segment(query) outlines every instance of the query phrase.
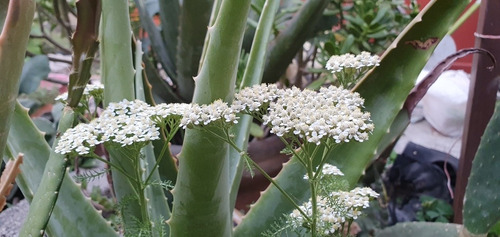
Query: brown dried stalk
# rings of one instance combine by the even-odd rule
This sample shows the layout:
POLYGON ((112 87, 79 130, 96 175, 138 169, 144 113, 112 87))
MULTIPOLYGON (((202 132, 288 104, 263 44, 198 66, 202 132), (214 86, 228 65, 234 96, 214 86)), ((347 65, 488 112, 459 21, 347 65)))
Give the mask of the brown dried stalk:
POLYGON ((21 173, 21 171, 19 167, 22 163, 24 154, 20 153, 16 159, 14 160, 10 160, 7 164, 5 169, 0 178, 0 212, 1 212, 6 203, 6 198, 9 194, 13 186, 13 182, 14 182, 17 175, 21 173))

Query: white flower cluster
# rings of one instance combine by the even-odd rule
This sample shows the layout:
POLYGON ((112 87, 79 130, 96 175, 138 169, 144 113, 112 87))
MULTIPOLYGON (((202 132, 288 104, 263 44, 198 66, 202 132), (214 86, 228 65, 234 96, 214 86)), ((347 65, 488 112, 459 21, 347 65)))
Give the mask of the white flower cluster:
MULTIPOLYGON (((88 96, 93 94, 102 93, 104 89, 104 85, 98 82, 99 83, 93 84, 87 84, 83 92, 83 96, 88 96)), ((58 101, 64 102, 67 100, 68 94, 67 92, 64 93, 56 97, 55 100, 58 101)))
POLYGON ((209 105, 185 104, 162 104, 152 107, 142 101, 137 100, 133 101, 128 101, 124 100, 118 103, 110 103, 106 109, 102 113, 99 118, 93 120, 88 124, 80 124, 73 128, 66 131, 61 137, 55 151, 61 154, 67 154, 74 152, 81 155, 88 154, 91 148, 99 144, 107 142, 112 142, 123 146, 127 146, 137 143, 147 142, 153 140, 159 139, 159 130, 160 124, 178 124, 179 127, 185 128, 191 125, 196 126, 207 125, 218 120, 222 120, 229 124, 237 123, 237 118, 235 113, 228 107, 227 103, 218 100, 209 105), (169 121, 180 120, 180 123, 169 123, 169 121))
MULTIPOLYGON (((124 101, 110 104, 98 119, 94 120, 88 125, 79 125, 68 131, 62 136, 56 151, 62 154, 67 154, 73 151, 79 154, 87 154, 90 147, 109 141, 126 146, 136 142, 145 142, 151 140, 158 139, 158 127, 163 127, 169 119, 178 119, 181 123, 173 123, 185 129, 194 126, 205 126, 221 120, 218 125, 231 125, 237 123, 237 113, 246 113, 254 115, 269 112, 262 117, 265 124, 271 126, 271 132, 281 136, 297 136, 311 143, 319 144, 329 138, 333 138, 336 143, 347 142, 353 139, 362 142, 368 138, 368 133, 373 130, 373 124, 369 122, 370 113, 360 111, 364 101, 358 94, 344 89, 331 86, 327 88, 322 88, 319 92, 308 90, 301 90, 297 88, 279 89, 274 85, 267 85, 263 84, 243 89, 236 95, 234 103, 230 106, 221 100, 217 100, 208 105, 186 104, 162 104, 152 107, 141 101, 124 101)), ((87 94, 103 88, 99 84, 88 88, 87 94)))
POLYGON ((226 122, 236 124, 238 118, 231 108, 229 108, 228 104, 219 99, 208 105, 204 105, 192 104, 190 108, 185 111, 181 120, 181 127, 185 129, 190 125, 207 125, 215 121, 222 119, 226 122))
POLYGON ((156 116, 160 118, 165 119, 171 116, 181 116, 181 117, 191 109, 191 104, 181 103, 173 103, 167 104, 163 103, 157 105, 153 107, 151 107, 151 115, 156 116))
MULTIPOLYGON (((327 163, 328 164, 324 164, 322 170, 321 170, 323 177, 326 176, 344 176, 343 172, 335 166, 327 163)), ((305 174, 303 178, 304 180, 308 180, 309 179, 307 174, 305 174)), ((322 178, 321 176, 320 179, 322 178)))
POLYGON ((152 113, 149 105, 144 102, 138 100, 134 101, 128 101, 124 100, 118 103, 110 103, 107 108, 103 112, 99 118, 93 120, 88 124, 80 124, 71 129, 69 129, 61 136, 57 146, 55 152, 62 154, 67 154, 73 152, 82 155, 88 154, 93 147, 104 142, 111 142, 126 146, 131 145, 134 143, 147 142, 151 140, 159 139, 159 129, 150 118, 152 113))
POLYGON ((151 119, 159 126, 163 128, 168 128, 169 131, 175 130, 176 131, 179 126, 179 121, 182 119, 183 115, 188 113, 191 109, 192 105, 184 103, 173 103, 167 104, 163 103, 155 106, 151 108, 151 119))
POLYGON ((328 164, 324 164, 322 171, 323 175, 341 176, 345 176, 344 175, 336 166, 328 164))
POLYGON ((369 205, 370 198, 375 198, 380 195, 371 189, 366 187, 361 187, 363 188, 358 187, 348 192, 343 191, 335 192, 331 193, 331 197, 336 198, 339 202, 343 204, 347 211, 348 216, 354 219, 358 217, 349 211, 358 208, 367 208, 369 205))
POLYGON ((314 143, 318 145, 328 138, 333 138, 336 143, 347 142, 353 139, 360 142, 364 141, 368 139, 368 133, 372 131, 374 127, 369 121, 370 117, 370 113, 360 111, 364 101, 357 92, 356 94, 344 89, 331 86, 322 89, 318 92, 306 89, 303 91, 295 87, 283 90, 280 94, 276 101, 269 104, 268 113, 263 116, 263 122, 271 127, 271 132, 279 136, 285 136, 294 135, 307 140, 307 142, 314 143))
POLYGON ((66 131, 61 137, 54 152, 61 154, 67 154, 73 152, 73 151, 77 153, 82 155, 90 153, 90 148, 102 143, 102 140, 98 139, 98 133, 95 129, 94 120, 90 124, 80 124, 73 128, 66 131))
POLYGON ((335 55, 330 58, 327 62, 326 67, 329 70, 333 72, 331 73, 339 72, 346 68, 352 68, 359 69, 365 67, 378 66, 380 61, 380 57, 376 55, 372 55, 368 52, 363 51, 358 55, 349 54, 349 53, 342 55, 335 55))
MULTIPOLYGON (((378 197, 378 194, 369 188, 357 188, 347 192, 334 192, 328 197, 321 197, 320 195, 317 199, 317 210, 318 212, 317 229, 319 233, 326 236, 330 236, 341 229, 347 221, 357 219, 361 214, 361 210, 368 207, 371 199, 378 197)), ((302 227, 306 220, 298 210, 294 210, 290 215, 291 225, 295 228, 302 227)), ((310 200, 299 207, 309 216, 312 216, 312 204, 310 200)))
POLYGON ((235 94, 235 99, 231 105, 231 109, 236 113, 243 112, 249 114, 260 111, 263 107, 266 108, 269 103, 273 101, 277 98, 282 94, 284 90, 279 90, 275 84, 269 84, 271 85, 263 84, 259 84, 251 87, 247 87, 241 90, 239 93, 235 94))

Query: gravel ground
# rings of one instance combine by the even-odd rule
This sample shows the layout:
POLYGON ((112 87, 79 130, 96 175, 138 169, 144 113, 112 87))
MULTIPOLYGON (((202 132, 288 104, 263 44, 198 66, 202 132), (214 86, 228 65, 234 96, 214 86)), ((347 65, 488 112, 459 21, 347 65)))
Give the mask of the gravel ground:
POLYGON ((29 209, 29 205, 26 200, 22 200, 14 206, 9 208, 4 211, 0 213, 0 237, 14 237, 19 235, 19 231, 27 215, 29 209))

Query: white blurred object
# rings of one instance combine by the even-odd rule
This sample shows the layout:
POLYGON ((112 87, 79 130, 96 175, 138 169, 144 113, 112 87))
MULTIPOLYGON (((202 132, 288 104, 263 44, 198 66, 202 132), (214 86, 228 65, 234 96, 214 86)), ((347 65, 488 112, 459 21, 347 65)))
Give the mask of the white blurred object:
POLYGON ((430 87, 427 93, 422 99, 423 113, 426 120, 438 131, 444 135, 452 137, 458 137, 462 135, 469 87, 469 75, 461 70, 450 70, 442 73, 438 80, 430 87))
MULTIPOLYGON (((418 84, 431 71, 443 60, 450 55, 457 51, 456 46, 454 40, 450 35, 446 35, 439 43, 419 75, 416 82, 418 84)), ((415 108, 410 119, 411 123, 415 123, 421 121, 424 117, 422 106, 422 101, 420 101, 415 108)))
MULTIPOLYGON (((464 72, 450 72, 444 72, 444 74, 429 91, 427 95, 418 103, 411 116, 411 123, 400 138, 394 149, 400 155, 406 146, 410 141, 423 146, 446 153, 450 153, 453 157, 459 157, 461 149, 461 137, 451 137, 462 135, 465 113, 465 105, 468 94, 468 80, 464 81, 464 72), (457 73, 461 78, 449 78, 455 73, 457 73), (464 82, 467 86, 463 86, 464 82)), ((424 68, 418 77, 417 83, 421 81, 437 64, 448 56, 456 52, 456 47, 452 37, 446 36, 438 45, 424 68)))
POLYGON ((430 71, 434 69, 440 62, 450 55, 456 52, 457 52, 456 44, 455 44, 454 40, 451 36, 447 35, 439 42, 434 51, 424 67, 424 70, 430 71))

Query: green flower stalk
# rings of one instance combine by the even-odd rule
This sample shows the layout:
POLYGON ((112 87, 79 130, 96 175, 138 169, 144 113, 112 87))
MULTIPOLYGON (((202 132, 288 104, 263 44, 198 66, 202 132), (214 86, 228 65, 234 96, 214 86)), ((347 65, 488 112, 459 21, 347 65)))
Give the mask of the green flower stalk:
MULTIPOLYGON (((134 79, 134 67, 132 51, 132 31, 130 26, 129 5, 129 1, 121 0, 117 1, 101 1, 102 9, 101 22, 99 32, 100 37, 101 75, 104 86, 104 105, 107 106, 111 103, 117 103, 125 99, 131 101, 135 100, 134 79)), ((123 203, 122 217, 124 224, 124 229, 126 234, 133 234, 138 226, 151 228, 149 218, 145 213, 146 207, 144 193, 138 191, 143 189, 138 181, 141 179, 143 171, 139 157, 128 157, 126 152, 122 152, 119 147, 108 147, 110 162, 117 166, 120 166, 125 172, 134 177, 131 179, 120 172, 112 172, 113 188, 118 202, 123 203)))

